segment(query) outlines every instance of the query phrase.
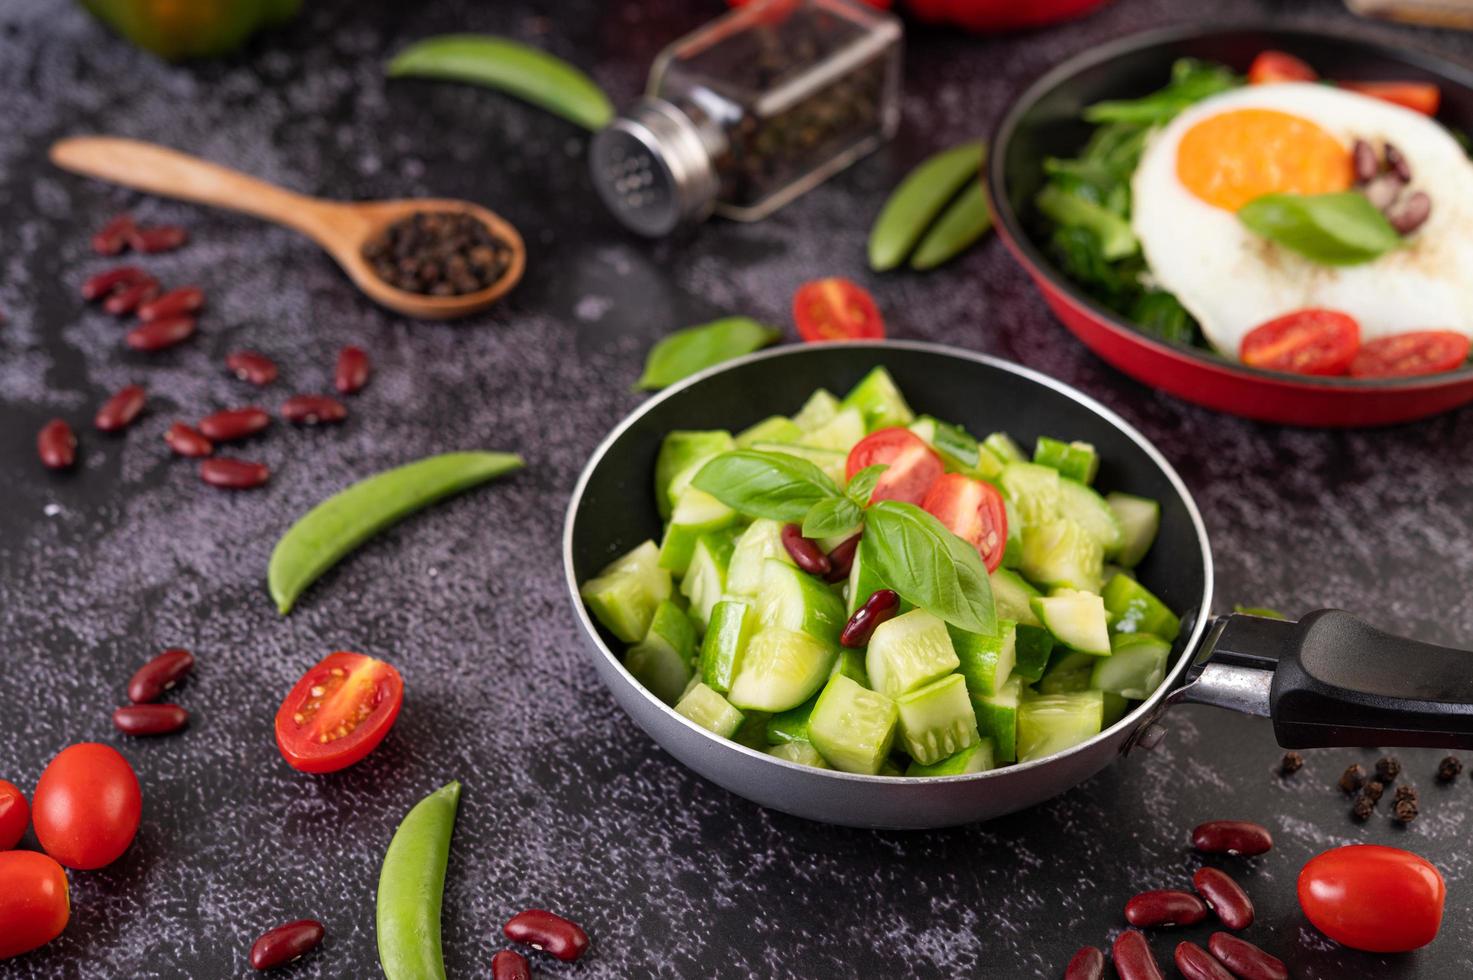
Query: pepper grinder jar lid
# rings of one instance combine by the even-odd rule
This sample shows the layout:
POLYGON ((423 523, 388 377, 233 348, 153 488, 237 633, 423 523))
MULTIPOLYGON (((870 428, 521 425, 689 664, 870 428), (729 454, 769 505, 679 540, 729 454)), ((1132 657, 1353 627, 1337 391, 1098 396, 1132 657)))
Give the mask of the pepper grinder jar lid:
POLYGON ((650 237, 661 237, 684 225, 698 223, 710 215, 717 199, 719 181, 708 146, 699 127, 684 110, 661 98, 645 98, 593 136, 590 153, 590 167, 597 192, 614 215, 629 229, 650 237))

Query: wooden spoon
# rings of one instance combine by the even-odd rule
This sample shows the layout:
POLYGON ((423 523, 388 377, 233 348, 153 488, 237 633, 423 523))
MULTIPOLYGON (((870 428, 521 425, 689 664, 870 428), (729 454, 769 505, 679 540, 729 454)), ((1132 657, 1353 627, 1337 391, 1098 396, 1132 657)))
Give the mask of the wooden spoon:
POLYGON ((348 203, 301 195, 235 171, 158 145, 130 139, 106 137, 68 137, 51 145, 50 160, 63 169, 161 196, 196 202, 250 214, 297 230, 324 248, 363 292, 379 304, 414 318, 450 320, 489 307, 519 281, 525 265, 525 247, 517 229, 488 209, 464 200, 422 198, 348 203), (496 282, 480 291, 454 296, 432 296, 402 290, 381 279, 362 256, 363 245, 386 225, 420 211, 450 211, 470 213, 511 247, 511 263, 496 282))

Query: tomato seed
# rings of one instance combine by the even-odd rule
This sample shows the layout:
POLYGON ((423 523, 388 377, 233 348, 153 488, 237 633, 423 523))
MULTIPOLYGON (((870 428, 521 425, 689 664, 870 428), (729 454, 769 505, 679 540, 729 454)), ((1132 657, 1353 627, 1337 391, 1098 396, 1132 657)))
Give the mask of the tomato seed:
POLYGON ((494 955, 491 962, 492 974, 492 980, 531 980, 532 976, 529 961, 521 953, 511 950, 503 950, 494 955))
POLYGON ((367 353, 357 346, 348 345, 339 351, 335 369, 334 382, 335 389, 341 394, 354 394, 361 390, 368 382, 371 370, 371 365, 367 353))
POLYGON ((227 457, 216 457, 203 460, 200 467, 200 476, 203 481, 213 486, 226 489, 251 489, 265 484, 269 478, 269 470, 264 464, 227 457))
POLYGON ((1137 930, 1127 930, 1115 939, 1112 949, 1112 956, 1119 980, 1164 980, 1163 975, 1151 951, 1144 935, 1137 930))
POLYGON ((1103 980, 1104 976, 1105 961, 1104 954, 1097 947, 1087 946, 1080 949, 1071 959, 1066 969, 1064 980, 1103 980))
POLYGON ((867 645, 877 627, 894 616, 898 612, 900 601, 898 594, 891 589, 876 590, 855 612, 848 621, 841 632, 840 641, 844 647, 859 648, 867 645))
POLYGON ((192 427, 182 422, 174 422, 164 435, 164 440, 175 454, 186 457, 207 457, 213 453, 213 443, 201 433, 192 427))
POLYGON ((77 440, 71 428, 63 419, 53 419, 44 425, 39 432, 37 438, 38 454, 43 464, 50 469, 59 470, 70 468, 75 462, 77 440))
POLYGON ((257 434, 266 428, 270 422, 270 416, 264 409, 254 406, 248 406, 243 408, 222 410, 201 419, 197 425, 198 430, 207 438, 215 442, 225 442, 238 440, 257 434))
POLYGON ((227 369, 238 379, 257 386, 270 385, 278 376, 278 368, 273 360, 255 351, 243 350, 230 353, 226 358, 227 369))
POLYGON ((190 286, 173 289, 139 306, 138 317, 145 322, 166 317, 197 312, 204 304, 204 295, 202 290, 197 287, 190 286))
POLYGON ((85 280, 81 288, 81 294, 84 300, 91 301, 101 299, 119 289, 147 281, 151 278, 144 270, 136 266, 126 265, 116 267, 96 274, 85 280))
POLYGON ((1250 898, 1237 882, 1227 874, 1215 868, 1205 867, 1198 870, 1193 877, 1193 886, 1226 927, 1234 931, 1239 931, 1251 925, 1254 920, 1254 908, 1250 898))
POLYGON ((1224 932, 1216 932, 1210 937, 1208 946, 1213 956, 1223 963, 1241 980, 1288 980, 1289 973, 1284 963, 1253 944, 1224 932))
POLYGON ((130 680, 127 691, 129 700, 136 704, 146 704, 155 702, 193 670, 195 659, 193 654, 185 648, 168 648, 137 670, 130 680))
POLYGON ((1206 822, 1194 828, 1192 835, 1192 846, 1202 853, 1223 853, 1246 856, 1253 856, 1265 853, 1273 847, 1272 836, 1266 828, 1254 823, 1243 821, 1220 820, 1206 822))
POLYGON ((130 425, 141 414, 146 402, 146 391, 141 385, 127 385, 118 391, 99 408, 94 418, 94 424, 97 429, 106 432, 120 431, 130 425))
POLYGON ((150 301, 159 294, 159 283, 150 277, 138 283, 119 289, 106 298, 103 304, 104 311, 115 316, 124 316, 133 312, 143 303, 150 301))
POLYGON ((831 570, 825 578, 827 582, 834 583, 846 580, 852 568, 853 561, 862 537, 862 532, 853 535, 835 547, 828 555, 831 566, 831 570))
POLYGON ((257 970, 267 970, 287 964, 309 953, 321 943, 325 935, 325 929, 317 920, 303 919, 279 925, 262 934, 253 944, 249 956, 250 965, 257 970))
POLYGON ((130 236, 130 243, 135 250, 146 253, 156 253, 170 251, 181 247, 187 240, 187 231, 182 226, 172 225, 162 225, 145 228, 136 228, 130 236))
POLYGON ((98 255, 117 255, 130 245, 135 228, 134 222, 129 214, 123 213, 113 218, 91 237, 91 246, 98 255))
POLYGON ((154 320, 136 327, 126 335, 125 341, 130 348, 141 351, 150 352, 171 348, 190 338, 196 331, 196 320, 192 316, 183 315, 154 320))
POLYGON ((135 736, 154 736, 172 734, 180 731, 188 725, 189 714, 183 707, 173 704, 132 704, 116 708, 113 714, 114 725, 122 733, 135 736))
POLYGON ((831 564, 827 556, 820 550, 815 542, 803 536, 801 527, 796 524, 785 524, 781 532, 781 539, 786 551, 800 569, 816 576, 826 576, 831 570, 831 564))
POLYGON ((1200 922, 1207 917, 1207 908, 1199 898, 1189 893, 1177 890, 1154 890, 1140 893, 1130 899, 1124 909, 1125 918, 1132 925, 1142 927, 1187 926, 1200 922))
POLYGON ((504 926, 504 933, 509 940, 528 944, 566 962, 577 960, 588 948, 589 942, 587 934, 576 924, 549 911, 538 909, 528 909, 512 917, 504 926))
POLYGON ((287 421, 300 424, 329 424, 343 421, 347 415, 345 405, 333 398, 322 395, 303 394, 291 397, 282 404, 280 411, 282 417, 287 421))
POLYGON ((1182 941, 1175 949, 1174 960, 1179 970, 1187 980, 1235 980, 1232 974, 1206 950, 1192 942, 1182 941))

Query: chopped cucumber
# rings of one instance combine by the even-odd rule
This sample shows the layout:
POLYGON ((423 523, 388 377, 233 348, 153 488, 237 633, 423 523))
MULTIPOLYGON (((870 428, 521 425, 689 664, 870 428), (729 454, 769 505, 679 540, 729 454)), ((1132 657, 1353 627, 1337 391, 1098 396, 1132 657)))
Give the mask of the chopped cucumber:
POLYGON ((982 446, 989 451, 1004 464, 1012 462, 1025 462, 1027 458, 1020 446, 1006 433, 999 431, 991 434, 983 441, 982 446))
POLYGON ((841 673, 867 687, 870 687, 865 661, 864 653, 856 649, 842 648, 839 652, 832 669, 832 673, 841 673))
POLYGON ((804 432, 795 421, 784 416, 774 415, 754 424, 736 435, 735 442, 737 448, 755 448, 757 443, 776 443, 780 444, 800 441, 804 432))
POLYGON ((989 695, 1001 689, 1014 669, 1016 650, 1016 624, 1009 620, 998 620, 998 632, 991 636, 967 632, 948 623, 947 628, 955 652, 960 662, 959 671, 971 693, 989 695))
POLYGON ((836 674, 829 679, 818 699, 809 720, 810 741, 832 767, 848 772, 876 774, 885 766, 896 735, 898 708, 892 699, 864 687, 842 674, 836 674))
POLYGON ((1159 687, 1165 675, 1171 647, 1169 643, 1151 634, 1117 634, 1112 640, 1112 656, 1096 661, 1089 681, 1092 688, 1114 693, 1133 700, 1145 700, 1159 687))
POLYGON ((1031 600, 1041 593, 1020 576, 1006 568, 1000 568, 989 574, 996 615, 999 619, 1009 619, 1019 623, 1036 626, 1041 624, 1031 608, 1031 600))
POLYGON ((1100 544, 1104 554, 1111 554, 1117 551, 1123 543, 1123 530, 1113 511, 1102 496, 1089 487, 1075 480, 1065 478, 1060 480, 1060 515, 1075 523, 1100 544))
POLYGON ((857 408, 844 408, 824 425, 807 432, 803 439, 803 445, 835 451, 847 454, 866 434, 863 416, 857 408))
POLYGON ((735 442, 730 433, 724 430, 677 430, 669 433, 662 442, 655 466, 655 490, 657 507, 662 518, 668 519, 681 494, 702 465, 717 455, 736 449, 735 442))
POLYGON ((816 695, 799 706, 773 714, 767 719, 765 735, 767 743, 774 745, 797 741, 809 741, 809 721, 818 696, 816 695))
POLYGON ((690 601, 689 614, 702 632, 706 629, 713 608, 726 592, 728 567, 734 550, 735 533, 729 529, 705 534, 698 538, 685 577, 681 580, 680 591, 690 601))
POLYGON ((648 689, 667 704, 675 704, 682 695, 692 676, 692 664, 696 638, 695 629, 686 614, 670 600, 660 602, 644 640, 629 649, 624 660, 625 667, 648 689))
POLYGON ((999 478, 999 484, 1004 494, 1014 505, 1024 528, 1041 526, 1056 519, 1059 513, 1060 495, 1060 477, 1058 471, 1052 468, 1025 462, 1010 462, 1004 468, 999 478))
POLYGON ((1098 591, 1103 569, 1103 549, 1097 541, 1073 521, 1059 518, 1040 525, 1030 525, 1024 528, 1021 572, 1032 582, 1051 588, 1059 587, 1098 591))
POLYGON ((716 603, 711 614, 710 623, 701 648, 699 661, 700 675, 702 682, 719 693, 728 693, 741 668, 743 658, 757 625, 757 616, 750 602, 743 599, 726 599, 716 603))
POLYGON ((1116 553, 1112 556, 1117 563, 1126 568, 1133 568, 1146 554, 1154 542, 1160 523, 1160 504, 1154 500, 1119 492, 1113 492, 1107 495, 1106 500, 1122 527, 1122 544, 1116 553))
POLYGON ((743 715, 719 694, 703 683, 697 683, 677 703, 674 710, 699 725, 723 737, 730 738, 742 725, 743 715))
POLYGON ((866 668, 873 690, 892 698, 916 689, 957 669, 960 665, 944 621, 924 610, 917 609, 883 623, 875 629, 867 649, 866 668))
POLYGON ((739 709, 772 712, 786 711, 804 703, 824 685, 836 658, 836 648, 805 633, 767 626, 752 637, 740 659, 740 667, 730 687, 728 700, 739 709))
POLYGON ((698 539, 704 534, 725 528, 736 522, 738 513, 711 495, 694 487, 687 487, 676 504, 660 548, 659 565, 677 575, 686 574, 698 539))
POLYGON ((1111 658, 1099 658, 1086 653, 1059 647, 1055 651, 1046 669, 1036 685, 1037 691, 1042 694, 1072 693, 1090 689, 1093 672, 1095 665, 1111 658))
POLYGON ((964 678, 959 673, 951 675, 897 697, 900 736, 908 754, 922 765, 933 764, 979 741, 976 719, 964 678))
POLYGON ((904 772, 893 758, 886 758, 882 763, 880 768, 877 774, 890 777, 899 777, 904 775, 904 772))
POLYGON ((1111 692, 1102 692, 1102 719, 1101 726, 1102 730, 1109 728, 1126 715, 1134 703, 1119 694, 1111 692))
POLYGON ((989 770, 995 767, 993 743, 990 739, 983 738, 954 754, 929 765, 925 765, 912 761, 905 771, 906 776, 932 777, 970 774, 989 770))
POLYGON ((1092 483, 1098 471, 1099 459, 1093 444, 1077 441, 1068 443, 1048 437, 1039 437, 1036 443, 1033 462, 1056 469, 1065 477, 1087 485, 1092 483))
POLYGON ((831 768, 819 752, 807 740, 786 742, 768 749, 768 754, 787 761, 817 768, 826 769, 831 768))
POLYGON ((1025 762, 1049 756, 1087 740, 1102 731, 1103 701, 1099 690, 1024 698, 1019 707, 1017 722, 1017 739, 1018 761, 1025 762))
POLYGON ((659 550, 652 541, 646 541, 613 562, 582 586, 580 594, 598 620, 615 636, 626 643, 634 643, 644 639, 659 604, 670 597, 672 590, 669 572, 658 566, 659 550))
POLYGON ((792 444, 761 442, 751 446, 756 451, 781 453, 804 459, 814 464, 839 486, 844 484, 847 453, 832 449, 803 444, 792 444))
POLYGON ((882 366, 876 366, 846 395, 841 404, 846 408, 855 408, 860 411, 866 432, 873 432, 880 429, 908 425, 914 420, 915 416, 887 370, 882 366))
POLYGON ((1035 598, 1033 602, 1034 609, 1042 623, 1058 642, 1076 651, 1099 657, 1110 657, 1111 650, 1104 604, 1100 596, 1089 592, 1066 591, 1058 594, 1035 598))
POLYGON ((1174 640, 1180 628, 1180 620, 1162 601, 1132 577, 1122 573, 1111 578, 1102 593, 1105 609, 1114 616, 1110 630, 1120 634, 1141 633, 1154 634, 1168 641, 1174 640))
POLYGON ((948 471, 986 479, 995 479, 1002 471, 1002 463, 992 454, 983 450, 973 436, 964 429, 930 416, 922 416, 909 426, 909 430, 937 451, 948 471))
POLYGON ((766 724, 770 717, 767 713, 758 711, 744 712, 744 720, 735 733, 729 738, 736 743, 758 751, 765 751, 768 747, 765 737, 766 724))
POLYGON ((1023 521, 1015 504, 1004 496, 1003 501, 1007 530, 1007 536, 1002 564, 1005 568, 1015 569, 1021 567, 1022 561, 1023 521))
POLYGON ((1017 713, 1022 697, 1022 683, 1018 677, 1013 677, 995 694, 988 696, 971 696, 980 736, 992 742, 996 761, 1000 763, 1010 763, 1016 760, 1016 731, 1017 713))
POLYGON ((792 420, 805 432, 810 432, 824 425, 838 414, 840 407, 839 400, 825 389, 819 389, 812 394, 792 420))
POLYGON ((747 527, 735 544, 726 578, 726 591, 732 594, 754 596, 759 592, 763 570, 767 559, 792 562, 781 540, 782 526, 780 522, 765 518, 757 518, 747 527))
POLYGON ((833 590, 820 580, 781 560, 769 559, 764 564, 757 599, 757 606, 762 624, 808 634, 827 646, 838 649, 840 633, 846 622, 843 602, 833 590))
POLYGON ((1016 628, 1015 658, 1014 673, 1028 683, 1038 682, 1049 663, 1054 646, 1054 638, 1043 626, 1019 623, 1016 628))

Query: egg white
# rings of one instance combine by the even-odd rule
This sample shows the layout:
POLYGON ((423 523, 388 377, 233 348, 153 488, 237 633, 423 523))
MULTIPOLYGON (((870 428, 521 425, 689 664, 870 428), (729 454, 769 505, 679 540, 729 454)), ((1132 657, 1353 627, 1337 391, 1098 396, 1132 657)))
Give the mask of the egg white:
POLYGON ((1237 359, 1243 336, 1260 324, 1300 308, 1321 307, 1344 311, 1360 323, 1362 340, 1417 329, 1451 329, 1473 337, 1473 163, 1449 132, 1427 116, 1374 98, 1320 84, 1284 83, 1247 87, 1207 99, 1179 115, 1150 140, 1132 180, 1132 223, 1155 285, 1174 294, 1200 324, 1208 341, 1220 352, 1237 359), (1278 110, 1311 121, 1350 148, 1355 139, 1365 139, 1378 149, 1389 141, 1407 158, 1413 177, 1408 190, 1423 190, 1432 200, 1431 216, 1399 249, 1357 266, 1321 265, 1251 233, 1233 213, 1199 199, 1180 183, 1176 171, 1177 148, 1184 134, 1200 121, 1224 111, 1249 108, 1278 110))

